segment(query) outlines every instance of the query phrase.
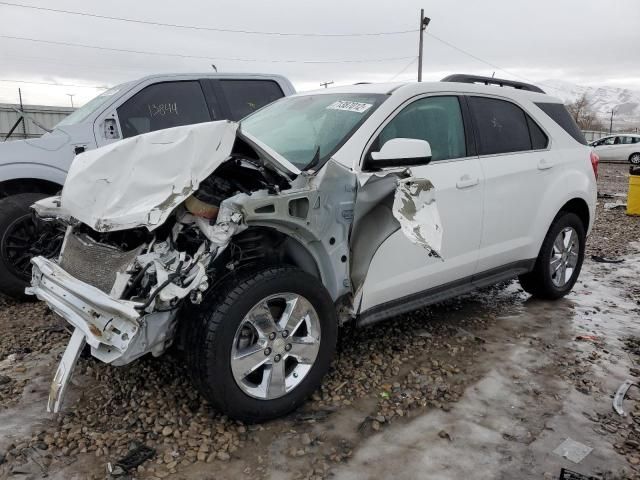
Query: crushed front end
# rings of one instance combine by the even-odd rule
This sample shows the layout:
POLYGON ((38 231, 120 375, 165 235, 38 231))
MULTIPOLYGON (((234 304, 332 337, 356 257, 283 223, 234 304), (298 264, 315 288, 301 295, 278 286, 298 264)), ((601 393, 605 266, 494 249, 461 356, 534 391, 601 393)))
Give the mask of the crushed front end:
POLYGON ((58 411, 78 357, 86 343, 90 346, 92 355, 103 362, 118 366, 127 364, 148 353, 157 356, 165 352, 174 339, 178 312, 183 302, 200 303, 217 269, 233 268, 233 265, 220 266, 232 236, 245 229, 241 209, 233 200, 248 193, 289 186, 275 170, 268 172, 257 158, 249 158, 244 154, 232 155, 237 125, 228 121, 203 127, 191 126, 180 131, 158 132, 102 152, 98 151, 81 160, 70 173, 71 182, 66 185, 61 197, 54 197, 37 202, 33 208, 42 221, 55 222, 67 229, 58 259, 37 257, 32 260, 32 282, 26 293, 35 295, 74 327, 74 333, 60 364, 51 387, 48 410, 58 411), (139 170, 146 160, 161 157, 163 153, 174 153, 173 164, 157 172, 139 170), (123 171, 103 166, 115 151, 129 160, 125 180, 114 178, 123 175, 123 171), (202 144, 194 152, 208 151, 207 157, 184 159, 185 148, 192 148, 200 140, 202 144), (183 163, 176 161, 182 152, 183 163))

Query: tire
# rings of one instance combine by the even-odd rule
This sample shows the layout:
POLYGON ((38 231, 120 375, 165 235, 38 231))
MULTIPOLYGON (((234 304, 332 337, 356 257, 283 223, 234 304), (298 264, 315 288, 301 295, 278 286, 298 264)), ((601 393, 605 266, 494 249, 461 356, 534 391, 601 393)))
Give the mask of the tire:
POLYGON ((638 153, 633 153, 629 158, 629 162, 634 165, 640 165, 640 152, 636 152, 638 153))
MULTIPOLYGON (((333 301, 324 287, 315 277, 294 267, 283 266, 253 269, 242 273, 218 287, 202 303, 182 313, 180 323, 182 329, 186 329, 183 346, 189 370, 195 385, 209 402, 229 417, 251 423, 257 423, 280 417, 295 409, 318 388, 331 363, 337 340, 337 317, 333 301), (287 318, 283 309, 287 304, 282 296, 289 296, 292 303, 294 297, 305 313, 299 327, 287 333, 276 324, 277 335, 269 326, 274 324, 258 321, 269 316, 249 316, 266 298, 269 302, 269 312, 276 321, 282 324, 287 318), (284 382, 276 382, 278 372, 286 378, 284 382), (240 362, 239 358, 252 360, 250 364, 240 362), (260 332, 248 318, 260 325, 260 332), (252 370, 263 358, 265 363, 252 370)), ((289 318, 298 318, 293 313, 289 318)))
POLYGON ((571 291, 579 275, 584 258, 586 236, 585 227, 579 217, 573 213, 561 211, 554 220, 544 240, 533 270, 529 273, 520 276, 519 280, 523 289, 535 297, 543 299, 555 300, 563 297, 571 291), (567 239, 575 247, 564 255, 560 253, 561 248, 554 244, 562 232, 566 245, 567 239), (562 270, 563 258, 567 258, 566 269, 562 270), (576 236, 571 238, 570 229, 576 236), (554 270, 556 265, 560 265, 560 269, 554 270), (579 250, 575 253, 576 246, 579 250), (567 271, 572 266, 571 271, 567 271), (565 271, 565 275, 560 274, 565 271))
POLYGON ((34 299, 35 297, 27 296, 24 292, 30 281, 30 259, 38 253, 37 229, 32 219, 31 205, 37 201, 50 195, 40 193, 23 193, 0 199, 0 292, 17 299, 34 299), (25 238, 24 242, 19 239, 20 245, 14 242, 15 235, 21 236, 25 238))

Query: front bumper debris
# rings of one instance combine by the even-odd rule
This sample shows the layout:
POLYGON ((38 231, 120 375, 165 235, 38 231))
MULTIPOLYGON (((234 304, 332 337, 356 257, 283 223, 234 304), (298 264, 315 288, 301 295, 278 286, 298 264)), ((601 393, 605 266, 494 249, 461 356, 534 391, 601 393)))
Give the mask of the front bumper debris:
POLYGON ((64 353, 53 380, 51 384, 47 406, 47 411, 53 413, 59 412, 64 396, 72 374, 78 359, 86 343, 86 337, 80 329, 76 328, 73 333, 64 353))
POLYGON ((113 363, 126 351, 139 329, 140 313, 134 308, 138 303, 113 299, 106 293, 73 277, 54 262, 43 257, 35 257, 32 261, 33 265, 32 276, 32 286, 26 290, 47 303, 52 310, 61 316, 84 334, 87 342, 93 349, 94 356, 107 363, 113 363))
POLYGON ((126 364, 149 352, 156 356, 164 352, 170 341, 175 323, 175 312, 171 311, 142 314, 135 309, 140 303, 114 299, 104 292, 73 277, 54 262, 43 257, 34 257, 33 261, 32 286, 25 291, 45 301, 52 310, 70 323, 75 329, 59 366, 51 386, 48 409, 53 412, 59 411, 65 391, 80 353, 86 343, 90 345, 92 355, 102 361, 117 366, 126 364))

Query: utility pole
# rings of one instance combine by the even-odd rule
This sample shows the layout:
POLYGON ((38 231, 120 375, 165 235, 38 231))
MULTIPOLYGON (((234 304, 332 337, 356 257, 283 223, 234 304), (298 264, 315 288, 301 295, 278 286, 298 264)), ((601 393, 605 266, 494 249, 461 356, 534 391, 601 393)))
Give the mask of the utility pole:
POLYGON ((419 36, 419 44, 418 67, 418 82, 422 82, 422 74, 423 52, 423 40, 424 32, 426 28, 430 22, 430 18, 424 16, 424 9, 421 9, 420 13, 419 36))
POLYGON ((614 114, 615 108, 612 108, 611 112, 610 121, 610 128, 609 132, 611 135, 612 131, 612 125, 614 114))
MULTIPOLYGON (((26 124, 24 116, 21 117, 22 121, 22 125, 23 135, 24 139, 27 139, 26 124)), ((22 99, 21 90, 19 87, 19 97, 20 109, 23 113, 24 111, 23 103, 22 99)))
POLYGON ((328 81, 326 82, 322 82, 321 81, 320 86, 324 86, 324 88, 328 88, 328 85, 330 85, 334 83, 334 81, 328 81))
POLYGON ((73 97, 76 95, 74 94, 65 94, 70 97, 71 107, 74 108, 73 97))

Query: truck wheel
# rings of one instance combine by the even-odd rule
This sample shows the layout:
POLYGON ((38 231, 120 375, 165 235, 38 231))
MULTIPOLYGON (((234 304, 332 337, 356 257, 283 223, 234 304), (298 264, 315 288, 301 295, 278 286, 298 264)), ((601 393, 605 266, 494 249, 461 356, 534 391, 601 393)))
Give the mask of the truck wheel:
POLYGON ((297 407, 318 388, 334 354, 337 337, 337 318, 333 301, 324 287, 315 277, 294 267, 285 266, 258 269, 238 276, 224 287, 219 288, 196 309, 195 319, 181 318, 182 327, 188 329, 185 347, 187 359, 195 384, 212 404, 230 417, 251 423, 266 421, 284 415, 297 407))
POLYGON ((543 243, 533 271, 519 277, 520 284, 525 291, 536 297, 547 299, 558 299, 570 292, 578 277, 583 263, 586 237, 585 227, 579 217, 573 213, 565 212, 560 212, 552 224, 543 243))
POLYGON ((51 258, 58 253, 62 242, 63 232, 50 225, 45 225, 35 219, 30 208, 33 203, 50 195, 40 193, 23 193, 0 199, 0 292, 17 299, 31 299, 35 297, 25 295, 24 290, 29 284, 31 276, 31 258, 38 255, 42 255, 51 258))

